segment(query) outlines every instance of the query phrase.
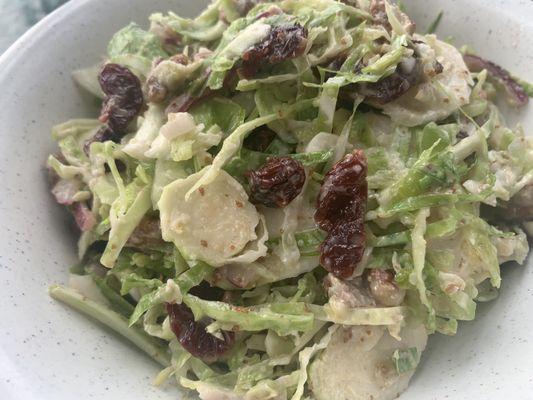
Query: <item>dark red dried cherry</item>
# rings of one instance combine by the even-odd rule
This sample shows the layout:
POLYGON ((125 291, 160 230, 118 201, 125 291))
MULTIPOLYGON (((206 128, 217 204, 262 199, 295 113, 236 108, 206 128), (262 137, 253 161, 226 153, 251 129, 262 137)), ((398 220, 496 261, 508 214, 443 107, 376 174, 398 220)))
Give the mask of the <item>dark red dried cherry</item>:
POLYGON ((190 353, 194 356, 209 362, 215 361, 231 349, 235 342, 235 336, 234 332, 228 331, 220 331, 224 339, 219 339, 206 331, 207 324, 202 321, 195 321, 194 316, 189 307, 184 304, 172 304, 166 303, 166 309, 169 316, 171 329, 176 336, 181 345, 190 353))
POLYGON ((244 52, 242 58, 244 75, 251 76, 264 64, 277 64, 286 60, 298 57, 303 54, 307 43, 308 30, 297 23, 295 24, 286 24, 273 27, 267 37, 261 42, 244 52))
POLYGON ((326 231, 330 230, 339 222, 345 220, 351 220, 363 214, 366 205, 367 197, 367 184, 366 180, 367 168, 367 161, 363 151, 357 150, 352 153, 347 155, 332 167, 332 168, 326 175, 320 190, 317 202, 317 209, 315 215, 315 221, 320 228, 326 231))
POLYGON ((328 234, 320 248, 320 263, 325 269, 340 278, 349 278, 353 273, 357 265, 362 259, 365 248, 365 239, 364 224, 362 220, 353 220, 337 224, 328 234))
POLYGON ((286 206, 299 195, 305 182, 305 170, 300 162, 289 157, 275 157, 269 159, 262 167, 257 170, 248 171, 247 175, 249 182, 251 195, 250 196, 251 201, 256 204, 260 204, 274 208, 281 208, 286 206))
POLYGON ((329 233, 320 248, 320 263, 328 271, 340 278, 347 278, 352 275, 357 265, 362 260, 366 242, 364 226, 364 219, 368 194, 366 178, 367 170, 367 162, 364 154, 361 150, 357 150, 347 155, 337 163, 333 167, 326 175, 317 200, 317 210, 315 214, 315 221, 320 228, 329 233))
POLYGON ((382 105, 386 104, 397 99, 403 95, 412 87, 419 83, 423 76, 421 64, 416 56, 413 61, 406 66, 404 66, 401 62, 394 73, 374 83, 364 83, 359 85, 359 92, 365 96, 366 100, 382 105))

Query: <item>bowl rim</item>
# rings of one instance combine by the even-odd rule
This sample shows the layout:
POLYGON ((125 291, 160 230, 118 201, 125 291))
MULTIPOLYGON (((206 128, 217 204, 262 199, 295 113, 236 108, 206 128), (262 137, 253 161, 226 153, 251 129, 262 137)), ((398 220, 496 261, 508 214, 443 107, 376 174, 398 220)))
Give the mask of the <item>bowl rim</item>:
POLYGON ((6 49, 0 56, 0 82, 5 80, 16 71, 17 65, 22 62, 32 49, 36 48, 43 39, 49 34, 51 29, 65 19, 70 17, 85 7, 89 7, 93 4, 97 4, 97 0, 70 0, 46 16, 30 28, 6 49))
POLYGON ((46 34, 49 27, 72 14, 76 9, 94 1, 95 0, 70 0, 65 3, 47 15, 32 26, 23 34, 12 43, 4 52, 0 54, 0 78, 8 73, 13 64, 17 64, 20 58, 26 53, 27 49, 40 40, 42 36, 46 34))

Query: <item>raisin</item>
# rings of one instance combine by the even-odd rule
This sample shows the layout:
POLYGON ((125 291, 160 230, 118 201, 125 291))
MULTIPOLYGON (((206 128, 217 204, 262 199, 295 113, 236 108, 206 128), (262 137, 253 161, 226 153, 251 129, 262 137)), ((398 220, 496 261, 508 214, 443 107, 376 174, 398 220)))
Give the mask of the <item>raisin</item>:
POLYGON ((417 58, 411 58, 399 64, 396 71, 392 74, 374 83, 365 83, 359 85, 359 92, 372 102, 382 105, 386 104, 400 97, 408 91, 412 87, 419 83, 423 75, 420 63, 417 58))
POLYGON ((359 150, 347 155, 335 165, 326 175, 320 190, 317 202, 317 210, 315 214, 315 221, 320 228, 326 231, 330 231, 336 225, 340 222, 354 219, 364 213, 367 197, 367 185, 366 181, 367 163, 366 158, 363 152, 359 150))
POLYGON ((233 346, 235 342, 235 334, 230 331, 221 331, 223 339, 214 336, 206 331, 207 322, 201 321, 195 321, 194 316, 190 308, 184 304, 167 304, 166 309, 169 316, 171 329, 176 336, 181 345, 191 354, 208 362, 215 361, 230 350, 233 346))
POLYGON ((251 201, 256 204, 262 204, 268 207, 277 208, 281 208, 286 206, 299 195, 305 182, 305 171, 301 163, 289 157, 277 157, 268 159, 266 163, 259 169, 250 171, 246 174, 249 180, 251 195, 251 201))
POLYGON ((120 136, 116 134, 113 130, 110 129, 108 125, 104 125, 98 130, 94 136, 85 142, 83 147, 86 154, 89 154, 90 145, 95 142, 103 142, 111 140, 112 141, 117 142, 120 140, 120 136))
POLYGON ((192 288, 189 293, 204 300, 213 301, 222 301, 224 294, 224 290, 217 287, 212 286, 206 281, 202 281, 199 285, 192 288))
POLYGON ((102 108, 100 116, 101 122, 106 123, 113 132, 118 135, 123 134, 124 131, 134 118, 141 112, 143 105, 143 95, 140 81, 129 69, 120 65, 109 63, 104 66, 99 76, 99 82, 106 96, 102 108))
POLYGON ((307 29, 297 23, 293 25, 286 24, 273 27, 270 32, 264 40, 246 51, 242 54, 243 64, 243 70, 245 70, 247 75, 253 75, 254 71, 258 70, 260 66, 266 63, 273 65, 289 59, 296 58, 303 54, 307 43, 307 29))
POLYGON ((340 278, 347 278, 352 275, 357 265, 362 260, 366 242, 364 226, 364 219, 368 194, 366 178, 367 168, 366 157, 362 151, 357 150, 347 155, 337 163, 333 167, 326 175, 317 200, 317 210, 314 217, 317 225, 328 233, 327 237, 320 247, 320 263, 328 271, 340 278))
POLYGON ((325 240, 321 245, 320 250, 320 264, 328 271, 340 278, 346 279, 352 275, 357 265, 362 258, 365 247, 365 239, 364 224, 362 220, 352 220, 343 222, 336 225, 328 234, 325 240))

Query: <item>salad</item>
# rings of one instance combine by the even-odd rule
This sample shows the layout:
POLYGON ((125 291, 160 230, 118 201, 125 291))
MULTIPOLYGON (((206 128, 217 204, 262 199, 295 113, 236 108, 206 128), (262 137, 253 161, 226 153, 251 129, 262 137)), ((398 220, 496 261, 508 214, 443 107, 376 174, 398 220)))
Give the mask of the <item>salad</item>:
POLYGON ((81 233, 78 244, 79 263, 71 268, 68 286, 52 285, 50 295, 103 323, 134 343, 163 366, 154 383, 175 382, 206 400, 314 399, 319 400, 394 399, 407 388, 431 333, 455 335, 459 321, 473 320, 477 304, 496 298, 501 282, 500 268, 515 268, 506 262, 523 263, 528 254, 528 234, 533 234, 533 142, 520 127, 507 128, 499 105, 525 106, 533 87, 467 49, 460 50, 430 33, 416 33, 415 25, 399 6, 383 0, 215 0, 196 19, 183 18, 173 12, 152 14, 148 31, 133 23, 113 35, 103 63, 74 73, 74 79, 97 99, 101 112, 92 119, 74 119, 52 128, 60 150, 48 160, 54 198, 71 212, 81 233))

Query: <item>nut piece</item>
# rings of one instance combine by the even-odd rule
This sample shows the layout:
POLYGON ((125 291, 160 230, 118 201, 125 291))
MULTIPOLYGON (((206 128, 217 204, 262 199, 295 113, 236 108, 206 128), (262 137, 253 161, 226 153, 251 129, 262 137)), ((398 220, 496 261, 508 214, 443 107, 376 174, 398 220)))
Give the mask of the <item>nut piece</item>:
POLYGON ((401 304, 405 297, 405 290, 399 288, 394 280, 394 275, 392 271, 379 269, 372 269, 367 276, 370 292, 377 302, 384 306, 397 306, 401 304))
POLYGON ((335 305, 337 310, 343 307, 349 308, 366 307, 375 307, 376 305, 375 299, 370 294, 366 284, 361 277, 359 277, 349 281, 337 278, 336 276, 330 273, 323 279, 323 284, 328 296, 330 305, 335 305))
POLYGON ((147 80, 146 87, 147 95, 149 102, 160 103, 164 101, 168 93, 167 88, 160 83, 155 77, 151 77, 147 80))

